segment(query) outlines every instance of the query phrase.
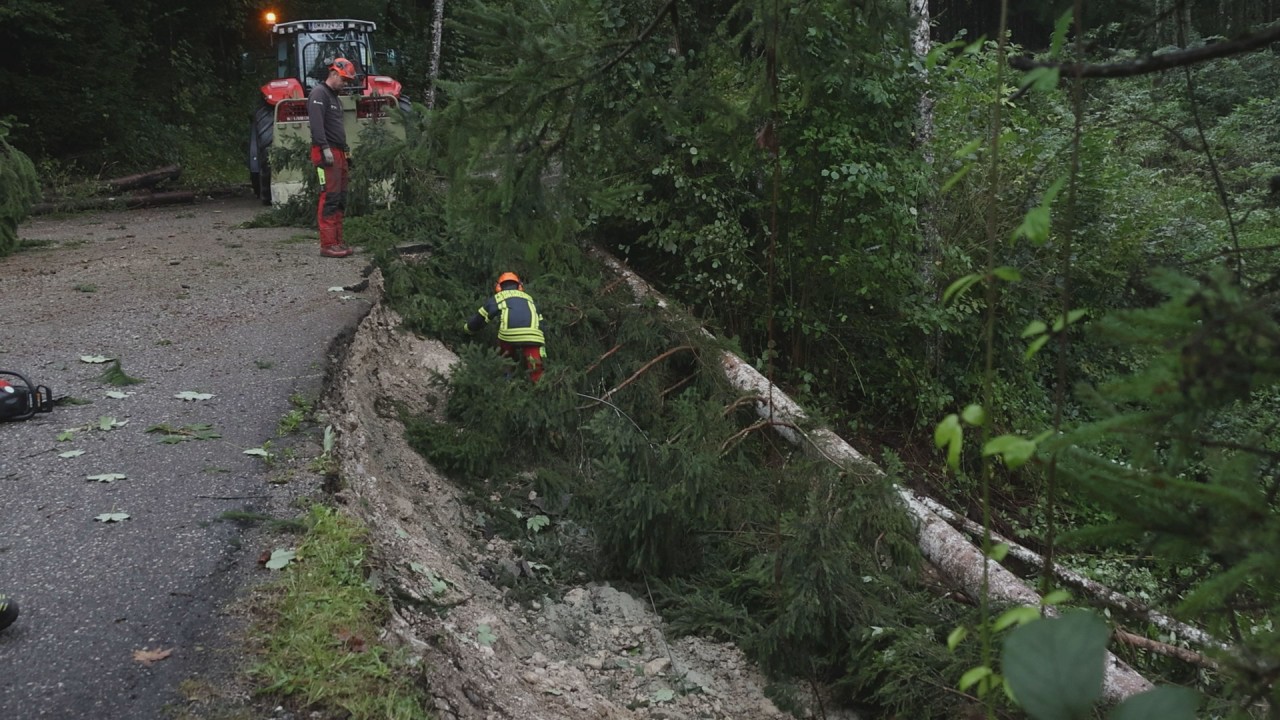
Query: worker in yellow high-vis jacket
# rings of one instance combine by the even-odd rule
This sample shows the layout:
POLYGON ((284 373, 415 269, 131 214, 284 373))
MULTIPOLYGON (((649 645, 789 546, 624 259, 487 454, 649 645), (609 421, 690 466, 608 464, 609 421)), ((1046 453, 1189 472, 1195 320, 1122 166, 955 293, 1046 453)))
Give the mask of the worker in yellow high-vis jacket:
POLYGON ((525 293, 521 279, 513 272, 504 272, 498 278, 494 288, 495 294, 464 324, 467 333, 473 333, 495 319, 499 319, 498 342, 499 350, 505 356, 518 361, 522 356, 530 372, 530 380, 536 383, 542 376, 546 356, 544 335, 541 328, 542 318, 532 297, 525 293))

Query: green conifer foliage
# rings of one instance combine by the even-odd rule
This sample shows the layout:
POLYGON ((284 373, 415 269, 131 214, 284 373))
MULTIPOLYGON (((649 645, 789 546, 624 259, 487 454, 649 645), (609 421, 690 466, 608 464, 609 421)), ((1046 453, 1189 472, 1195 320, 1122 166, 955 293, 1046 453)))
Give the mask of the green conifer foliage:
MULTIPOLYGON (((706 633, 734 641, 779 679, 815 683, 846 701, 855 699, 921 717, 955 717, 957 699, 936 691, 973 658, 947 653, 942 635, 970 609, 937 601, 918 581, 914 529, 897 505, 887 480, 847 476, 824 460, 804 458, 757 423, 752 402, 739 399, 716 367, 721 346, 651 303, 641 303, 571 245, 548 243, 539 248, 549 270, 499 259, 518 257, 521 248, 497 229, 507 216, 488 227, 473 214, 469 223, 447 224, 431 254, 412 263, 384 255, 385 287, 411 326, 443 338, 457 349, 460 361, 445 384, 443 417, 405 417, 410 443, 470 490, 478 532, 502 534, 515 544, 528 562, 551 568, 534 578, 500 577, 514 600, 558 592, 553 579, 577 577, 578 572, 633 587, 653 600, 676 631, 706 633), (484 300, 499 269, 519 270, 545 318, 549 357, 546 376, 533 386, 514 363, 497 355, 491 328, 470 337, 460 324, 484 300), (903 674, 932 677, 935 685, 890 682, 903 674)), ((514 223, 528 228, 541 220, 525 216, 514 223)))
POLYGON ((32 205, 39 199, 41 194, 38 175, 30 158, 7 142, 8 125, 0 119, 0 257, 9 254, 15 250, 18 244, 17 225, 25 219, 32 205))
POLYGON ((1277 501, 1276 461, 1280 453, 1274 430, 1280 422, 1280 356, 1276 353, 1280 332, 1272 283, 1251 290, 1239 286, 1226 270, 1216 269, 1194 278, 1171 272, 1157 273, 1154 283, 1169 299, 1155 308, 1117 313, 1103 325, 1115 340, 1143 350, 1146 358, 1139 369, 1096 388, 1082 387, 1083 396, 1100 418, 1060 437, 1053 446, 1061 450, 1059 468, 1105 515, 1104 521, 1065 534, 1068 544, 1128 549, 1138 557, 1133 570, 1145 569, 1162 582, 1152 589, 1156 605, 1177 607, 1179 615, 1198 623, 1239 649, 1221 655, 1224 681, 1234 686, 1223 696, 1245 698, 1271 693, 1275 663, 1280 657, 1280 631, 1273 622, 1280 610, 1280 514, 1277 501))

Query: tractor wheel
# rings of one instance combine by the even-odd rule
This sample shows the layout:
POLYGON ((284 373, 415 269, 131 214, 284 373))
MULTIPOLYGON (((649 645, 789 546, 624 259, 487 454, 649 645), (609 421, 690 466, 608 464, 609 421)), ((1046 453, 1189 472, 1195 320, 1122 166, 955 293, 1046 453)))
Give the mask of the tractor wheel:
POLYGON ((268 206, 272 205, 271 179, 271 170, 269 164, 264 160, 261 165, 258 181, 259 190, 258 194, 263 204, 268 206))
POLYGON ((257 161, 257 172, 252 172, 252 163, 250 180, 255 193, 262 201, 264 205, 270 205, 272 201, 271 190, 271 171, 269 163, 269 155, 273 140, 274 122, 274 109, 264 103, 255 111, 251 128, 250 150, 257 161))

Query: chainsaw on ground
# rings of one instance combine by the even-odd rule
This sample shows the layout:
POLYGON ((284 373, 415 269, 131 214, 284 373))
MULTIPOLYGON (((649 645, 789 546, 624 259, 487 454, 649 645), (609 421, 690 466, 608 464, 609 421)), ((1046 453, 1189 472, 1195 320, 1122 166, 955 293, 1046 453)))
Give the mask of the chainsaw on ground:
POLYGON ((0 370, 0 422, 26 420, 38 413, 47 413, 52 411, 54 402, 51 390, 46 386, 32 384, 28 379, 16 372, 0 370))

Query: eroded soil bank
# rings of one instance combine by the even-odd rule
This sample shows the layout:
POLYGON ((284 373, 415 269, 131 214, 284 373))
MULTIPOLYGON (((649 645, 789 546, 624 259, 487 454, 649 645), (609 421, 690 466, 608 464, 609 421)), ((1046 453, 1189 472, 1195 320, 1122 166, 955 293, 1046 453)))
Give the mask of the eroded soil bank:
MULTIPOLYGON (((330 392, 330 417, 340 431, 337 452, 344 489, 338 495, 344 509, 368 526, 378 578, 397 599, 386 640, 409 648, 411 661, 421 665, 440 718, 536 718, 715 718, 748 720, 786 717, 764 693, 767 682, 734 646, 695 637, 667 638, 648 601, 593 581, 566 588, 562 596, 523 606, 503 601, 503 590, 485 579, 485 567, 520 567, 521 559, 499 538, 484 540, 460 490, 408 446, 394 403, 402 403, 415 413, 439 413, 445 399, 429 382, 432 372, 446 373, 457 358, 444 344, 399 330, 400 318, 380 301, 380 275, 373 273, 368 293, 375 305, 356 330, 330 392)), ((826 718, 854 717, 825 708, 826 718)), ((795 692, 805 706, 816 706, 803 692, 795 692)))

